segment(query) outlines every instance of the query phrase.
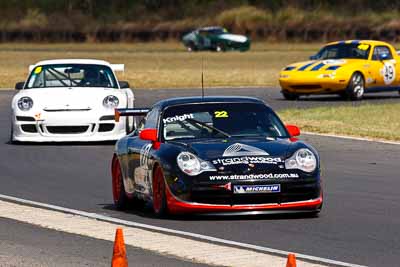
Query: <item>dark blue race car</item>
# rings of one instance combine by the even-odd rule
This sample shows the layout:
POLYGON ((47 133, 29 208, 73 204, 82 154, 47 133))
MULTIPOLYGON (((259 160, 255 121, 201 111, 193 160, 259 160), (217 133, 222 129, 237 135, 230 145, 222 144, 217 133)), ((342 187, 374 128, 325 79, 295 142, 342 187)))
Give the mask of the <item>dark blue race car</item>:
POLYGON ((293 137, 301 133, 296 126, 289 125, 285 127, 274 111, 260 100, 246 97, 222 97, 199 97, 167 99, 159 102, 149 109, 116 109, 116 120, 121 116, 144 116, 135 131, 118 141, 112 161, 112 185, 114 202, 118 209, 124 209, 133 201, 141 199, 151 203, 156 214, 163 215, 170 213, 232 213, 236 214, 310 212, 315 214, 321 210, 323 200, 320 179, 320 161, 317 151, 309 145, 293 137))

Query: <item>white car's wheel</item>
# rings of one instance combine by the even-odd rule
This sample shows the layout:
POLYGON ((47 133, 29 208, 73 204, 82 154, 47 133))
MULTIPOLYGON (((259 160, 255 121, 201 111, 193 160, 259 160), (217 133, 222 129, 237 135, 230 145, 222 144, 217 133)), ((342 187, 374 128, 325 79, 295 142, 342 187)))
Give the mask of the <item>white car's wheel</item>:
POLYGON ((15 143, 14 138, 14 133, 13 124, 11 121, 10 134, 9 143, 11 144, 15 143))

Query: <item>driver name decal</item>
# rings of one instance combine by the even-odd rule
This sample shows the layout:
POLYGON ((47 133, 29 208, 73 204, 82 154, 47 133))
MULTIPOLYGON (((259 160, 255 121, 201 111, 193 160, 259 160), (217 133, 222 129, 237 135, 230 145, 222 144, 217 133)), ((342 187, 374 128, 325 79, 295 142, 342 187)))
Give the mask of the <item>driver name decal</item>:
POLYGON ((194 119, 194 115, 192 114, 185 114, 181 115, 177 115, 172 117, 164 118, 163 120, 164 124, 167 123, 169 123, 179 121, 183 121, 187 119, 194 119))

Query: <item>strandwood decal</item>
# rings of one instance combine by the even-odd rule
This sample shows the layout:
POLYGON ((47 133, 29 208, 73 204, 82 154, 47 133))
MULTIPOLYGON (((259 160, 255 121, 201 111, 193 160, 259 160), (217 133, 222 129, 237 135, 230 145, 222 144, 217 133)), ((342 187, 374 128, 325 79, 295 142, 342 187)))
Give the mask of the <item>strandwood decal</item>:
POLYGON ((288 173, 280 174, 274 174, 270 173, 268 174, 257 174, 239 175, 233 174, 235 175, 219 175, 211 176, 208 178, 212 181, 229 180, 245 180, 266 179, 288 179, 299 178, 299 174, 294 173, 286 174, 288 173))
POLYGON ((247 145, 238 143, 236 143, 226 148, 226 149, 223 154, 223 157, 229 157, 248 156, 265 156, 269 155, 267 152, 259 148, 247 145))
POLYGON ((216 165, 221 164, 225 166, 229 165, 248 164, 275 164, 283 162, 281 158, 277 157, 274 158, 270 157, 247 156, 243 157, 239 157, 222 159, 216 159, 211 162, 216 165))

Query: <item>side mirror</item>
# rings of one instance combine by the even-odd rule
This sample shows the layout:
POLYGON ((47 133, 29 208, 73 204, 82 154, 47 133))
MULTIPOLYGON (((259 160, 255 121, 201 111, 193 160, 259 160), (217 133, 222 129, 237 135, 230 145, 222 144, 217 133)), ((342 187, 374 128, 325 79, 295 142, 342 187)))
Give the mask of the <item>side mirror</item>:
POLYGON ((389 59, 389 55, 386 53, 381 54, 379 55, 379 59, 380 61, 387 60, 389 59))
POLYGON ((153 142, 157 142, 157 131, 156 129, 148 128, 149 129, 144 129, 140 131, 139 136, 140 139, 145 140, 151 141, 153 142))
POLYGON ((300 134, 300 130, 297 126, 293 125, 286 125, 286 129, 287 129, 291 137, 299 136, 300 134))
POLYGON ((19 82, 15 84, 15 88, 16 90, 20 90, 24 88, 24 86, 25 82, 19 82))
POLYGON ((119 84, 121 89, 125 89, 130 88, 129 82, 125 81, 118 81, 119 84))
POLYGON ((317 55, 313 55, 309 57, 310 60, 314 60, 318 59, 318 56, 317 55))

